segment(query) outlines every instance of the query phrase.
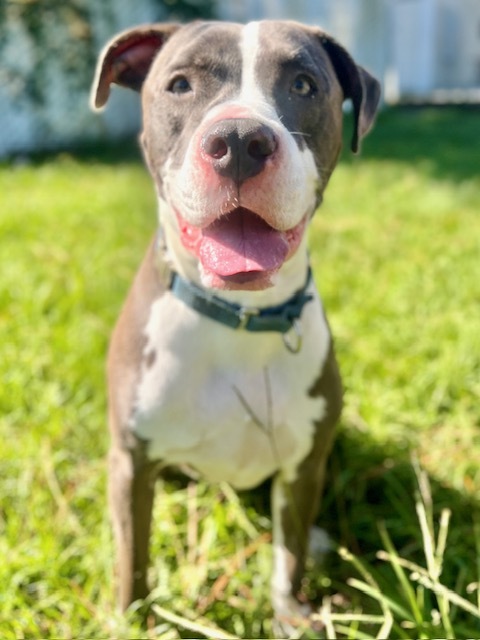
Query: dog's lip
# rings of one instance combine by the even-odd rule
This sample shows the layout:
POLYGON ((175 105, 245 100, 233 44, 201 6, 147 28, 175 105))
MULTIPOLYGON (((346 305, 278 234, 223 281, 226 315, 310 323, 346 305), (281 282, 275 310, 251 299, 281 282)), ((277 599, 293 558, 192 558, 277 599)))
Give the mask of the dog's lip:
POLYGON ((217 288, 232 289, 246 289, 253 290, 264 289, 271 286, 272 284, 275 271, 251 271, 237 273, 230 276, 220 276, 215 274, 215 277, 217 288))

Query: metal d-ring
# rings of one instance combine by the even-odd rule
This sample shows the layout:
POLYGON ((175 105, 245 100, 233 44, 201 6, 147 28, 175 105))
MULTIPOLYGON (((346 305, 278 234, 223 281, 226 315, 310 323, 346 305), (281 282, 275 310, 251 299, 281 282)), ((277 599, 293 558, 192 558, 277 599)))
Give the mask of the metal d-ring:
POLYGON ((297 319, 293 319, 292 326, 289 332, 282 335, 284 344, 288 351, 294 354, 299 353, 302 347, 303 338, 302 331, 301 322, 297 319), (292 331, 294 333, 293 340, 291 335, 292 331))

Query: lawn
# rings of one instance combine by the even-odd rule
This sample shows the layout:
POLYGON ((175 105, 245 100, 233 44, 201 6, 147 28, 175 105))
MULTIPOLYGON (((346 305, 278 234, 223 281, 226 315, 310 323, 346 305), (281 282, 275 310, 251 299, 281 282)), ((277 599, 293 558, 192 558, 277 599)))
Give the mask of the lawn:
MULTIPOLYGON (((326 625, 325 638, 480 637, 480 221, 479 109, 395 110, 383 111, 359 158, 345 151, 310 231, 312 262, 334 333, 346 389, 344 413, 330 465, 329 482, 319 523, 328 530, 336 546, 320 568, 311 564, 304 592, 317 601, 326 625)), ((154 193, 135 146, 127 144, 96 152, 89 150, 0 166, 0 232, 1 236, 0 331, 2 382, 0 389, 0 435, 2 443, 0 489, 0 630, 1 638, 177 638, 204 637, 272 637, 268 586, 271 557, 269 515, 253 500, 243 504, 228 486, 166 484, 156 505, 152 574, 157 615, 143 630, 133 609, 125 618, 115 611, 113 583, 113 550, 106 508, 104 459, 107 447, 104 359, 108 337, 131 278, 156 223, 154 193)))

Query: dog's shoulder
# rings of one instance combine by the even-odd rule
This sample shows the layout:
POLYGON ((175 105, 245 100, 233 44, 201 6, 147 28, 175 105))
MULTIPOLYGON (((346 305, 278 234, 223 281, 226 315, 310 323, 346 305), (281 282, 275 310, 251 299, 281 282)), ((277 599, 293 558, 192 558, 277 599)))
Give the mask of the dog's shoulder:
POLYGON ((144 358, 149 356, 145 352, 147 344, 145 329, 149 319, 153 303, 165 294, 169 286, 169 275, 167 269, 159 269, 157 265, 156 236, 151 242, 130 289, 111 337, 107 361, 107 368, 110 388, 119 387, 124 389, 123 393, 110 394, 111 401, 116 398, 115 405, 112 409, 124 423, 126 419, 131 409, 132 393, 136 386, 144 358))

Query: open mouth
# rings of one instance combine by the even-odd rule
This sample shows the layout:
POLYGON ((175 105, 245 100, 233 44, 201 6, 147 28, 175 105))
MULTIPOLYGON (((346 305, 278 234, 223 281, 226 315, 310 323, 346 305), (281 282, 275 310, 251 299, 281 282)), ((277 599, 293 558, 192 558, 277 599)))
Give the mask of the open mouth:
POLYGON ((256 214, 247 209, 238 208, 210 224, 202 233, 203 239, 198 253, 203 266, 219 275, 225 277, 259 271, 273 271, 278 269, 284 261, 288 252, 288 242, 284 233, 274 229, 256 214))
POLYGON ((274 228, 252 211, 241 206, 222 216, 203 229, 193 227, 179 216, 180 229, 183 245, 197 256, 205 272, 215 277, 227 286, 234 286, 242 288, 250 288, 256 284, 265 283, 262 287, 267 286, 272 276, 282 265, 287 258, 299 244, 305 223, 304 219, 293 229, 284 232, 274 228))

